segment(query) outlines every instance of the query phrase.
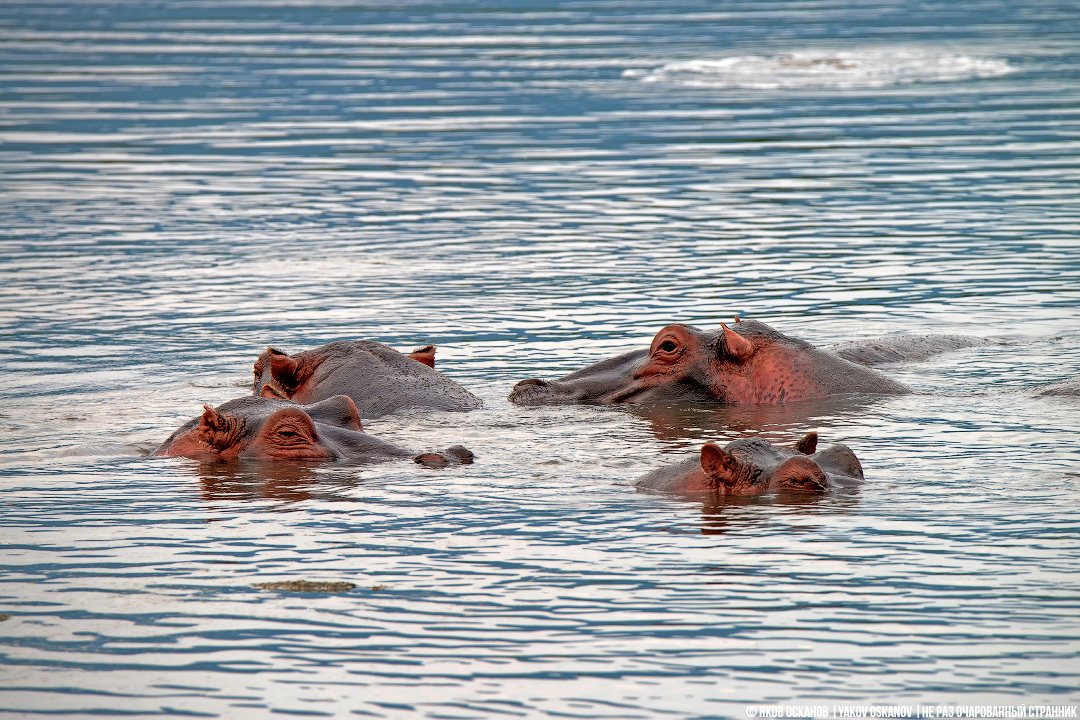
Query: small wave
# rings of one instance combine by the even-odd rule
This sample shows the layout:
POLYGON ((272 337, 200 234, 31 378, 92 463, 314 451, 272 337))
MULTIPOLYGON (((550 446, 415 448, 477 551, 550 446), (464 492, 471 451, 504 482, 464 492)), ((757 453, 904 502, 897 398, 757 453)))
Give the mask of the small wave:
POLYGON ((646 83, 668 83, 690 87, 715 88, 789 89, 808 88, 864 88, 926 82, 948 82, 1005 75, 1016 70, 1006 60, 916 49, 878 49, 872 50, 820 51, 801 51, 768 56, 734 56, 715 59, 701 59, 670 63, 651 70, 632 69, 624 72, 623 77, 637 78, 646 83))

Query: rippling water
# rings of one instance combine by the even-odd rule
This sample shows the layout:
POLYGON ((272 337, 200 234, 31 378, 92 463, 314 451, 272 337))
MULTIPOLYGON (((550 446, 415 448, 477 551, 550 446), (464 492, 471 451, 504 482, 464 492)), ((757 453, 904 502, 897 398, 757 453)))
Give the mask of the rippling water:
POLYGON ((31 715, 367 716, 744 717, 748 703, 1080 703, 1079 400, 1034 396, 1039 384, 1080 375, 1080 16, 1075 3, 563 2, 348 4, 299 0, 165 3, 44 2, 0 4, 0 346, 5 366, 0 413, 0 475, 5 573, 0 580, 0 711, 31 715), (248 391, 251 362, 268 343, 294 351, 342 338, 373 338, 403 349, 434 341, 440 368, 484 398, 486 409, 467 415, 414 413, 365 422, 370 433, 418 448, 464 443, 478 454, 476 465, 432 472, 413 465, 217 466, 143 456, 205 402, 220 403, 248 391), (712 327, 739 312, 821 345, 911 331, 960 333, 1010 341, 886 369, 920 394, 772 408, 517 408, 504 399, 515 380, 554 376, 642 345, 672 320, 712 327), (758 433, 786 443, 810 429, 856 449, 869 479, 859 493, 792 505, 767 499, 725 506, 633 492, 632 479, 711 440, 758 433), (289 579, 354 582, 343 594, 293 594, 254 586, 289 579))

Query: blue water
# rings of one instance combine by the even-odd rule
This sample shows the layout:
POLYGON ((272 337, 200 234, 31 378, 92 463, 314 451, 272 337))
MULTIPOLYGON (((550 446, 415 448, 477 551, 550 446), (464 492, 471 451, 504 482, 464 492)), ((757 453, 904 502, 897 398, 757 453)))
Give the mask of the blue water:
POLYGON ((556 2, 352 4, 298 0, 8 3, 0 5, 0 471, 1 574, 0 713, 12 715, 478 717, 743 717, 751 704, 1080 704, 1080 399, 1036 397, 1040 384, 1080 375, 1080 11, 1072 2, 556 2), (202 407, 247 393, 253 359, 268 343, 293 351, 352 337, 376 339, 403 350, 436 342, 439 368, 485 399, 485 409, 468 415, 414 412, 364 422, 369 433, 418 449, 464 443, 478 455, 475 465, 432 472, 413 465, 214 466, 144 455, 202 407), (833 400, 776 408, 515 408, 504 399, 516 380, 556 376, 646 343, 673 320, 714 328, 738 313, 823 346, 896 333, 945 332, 1009 340, 883 370, 920 392, 902 398, 833 400), (633 479, 713 441, 759 433, 786 444, 810 430, 856 450, 868 477, 859 493, 790 505, 768 499, 725 506, 634 492, 633 479), (305 595, 259 589, 254 584, 293 579, 354 582, 349 593, 305 595))

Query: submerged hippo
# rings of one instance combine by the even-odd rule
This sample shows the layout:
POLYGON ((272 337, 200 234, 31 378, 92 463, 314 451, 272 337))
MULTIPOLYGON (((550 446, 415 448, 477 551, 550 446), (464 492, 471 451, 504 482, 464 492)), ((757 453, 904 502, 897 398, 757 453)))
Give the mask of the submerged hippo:
POLYGON ((848 446, 836 444, 820 452, 816 452, 817 434, 812 432, 805 436, 791 449, 775 446, 760 437, 740 438, 729 443, 723 448, 712 442, 703 444, 699 456, 649 473, 635 482, 636 488, 688 494, 715 493, 726 496, 751 496, 780 491, 821 492, 834 487, 851 486, 863 480, 863 471, 860 463, 848 446))
POLYGON ((1065 380, 1046 384, 1039 388, 1035 395, 1039 397, 1080 397, 1080 378, 1071 378, 1065 380))
POLYGON ((339 395, 314 404, 301 405, 285 400, 257 397, 245 397, 226 402, 215 409, 205 404, 203 414, 185 423, 154 451, 153 456, 231 461, 243 458, 267 460, 332 460, 343 459, 368 461, 411 458, 418 463, 430 466, 472 463, 473 454, 458 444, 444 451, 418 454, 369 435, 363 431, 355 403, 348 396, 339 395))
POLYGON ((336 341, 321 347, 291 355, 272 347, 261 354, 254 365, 254 396, 285 398, 300 403, 313 403, 338 395, 348 395, 355 402, 361 416, 367 418, 379 417, 405 408, 420 407, 454 411, 465 411, 481 408, 481 400, 434 369, 434 346, 429 345, 406 355, 376 341, 336 341))
POLYGON ((783 334, 762 322, 736 319, 731 328, 722 323, 720 330, 710 332, 677 323, 663 328, 653 339, 650 349, 634 351, 598 363, 551 382, 532 378, 519 382, 508 395, 511 402, 524 405, 581 402, 606 404, 688 401, 701 401, 740 404, 776 404, 844 393, 902 394, 911 390, 873 370, 847 360, 834 353, 783 334))

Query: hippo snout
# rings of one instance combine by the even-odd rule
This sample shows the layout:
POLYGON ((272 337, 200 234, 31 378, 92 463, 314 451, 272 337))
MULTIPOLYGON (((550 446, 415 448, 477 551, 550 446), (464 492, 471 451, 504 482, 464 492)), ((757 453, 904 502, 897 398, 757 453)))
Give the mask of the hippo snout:
POLYGON ((475 458, 474 454, 466 448, 460 445, 454 445, 441 451, 423 453, 414 457, 414 462, 420 465, 431 468, 442 468, 451 465, 463 465, 472 464, 475 458))
POLYGON ((508 398, 511 402, 525 405, 549 401, 553 390, 549 382, 536 378, 531 378, 520 381, 516 384, 511 391, 508 398))

